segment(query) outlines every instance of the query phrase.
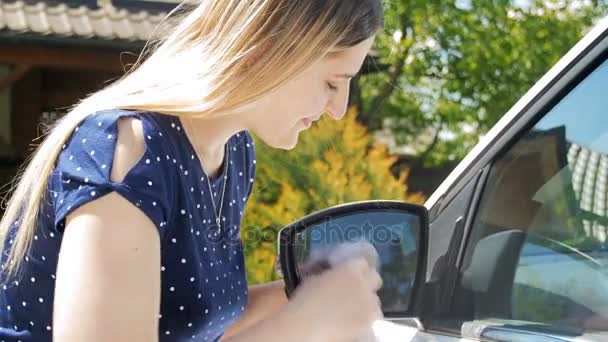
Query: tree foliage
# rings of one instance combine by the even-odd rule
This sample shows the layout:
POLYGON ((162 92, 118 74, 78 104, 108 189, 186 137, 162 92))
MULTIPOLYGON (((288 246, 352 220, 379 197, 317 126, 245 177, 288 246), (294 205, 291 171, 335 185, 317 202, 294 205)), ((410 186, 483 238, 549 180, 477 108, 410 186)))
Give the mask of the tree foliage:
POLYGON ((386 146, 374 143, 366 128, 356 121, 356 112, 350 111, 342 121, 333 121, 327 116, 306 132, 302 133, 297 148, 289 152, 275 150, 265 145, 260 141, 256 141, 257 155, 257 172, 255 186, 242 226, 242 234, 246 251, 248 280, 252 283, 261 283, 279 278, 274 269, 276 257, 276 241, 278 230, 285 225, 313 212, 333 206, 349 202, 376 199, 401 200, 420 204, 424 199, 420 194, 408 194, 406 185, 407 173, 403 172, 397 179, 389 170, 396 158, 388 154, 386 146))
POLYGON ((489 0, 450 1, 438 0, 415 0, 409 1, 394 0, 386 2, 386 29, 377 39, 376 50, 379 72, 373 72, 360 78, 353 97, 362 110, 359 120, 373 130, 389 128, 398 145, 412 146, 423 163, 433 165, 461 158, 492 125, 564 54, 577 42, 597 18, 607 13, 608 1, 555 0, 531 1, 489 0))

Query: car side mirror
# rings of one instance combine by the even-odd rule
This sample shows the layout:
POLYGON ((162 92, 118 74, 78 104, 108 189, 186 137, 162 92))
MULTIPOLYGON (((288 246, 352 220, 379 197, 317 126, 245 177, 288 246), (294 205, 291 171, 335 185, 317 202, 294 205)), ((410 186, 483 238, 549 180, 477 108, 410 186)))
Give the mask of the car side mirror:
POLYGON ((383 287, 378 291, 385 319, 419 317, 421 292, 425 280, 428 240, 428 212, 425 207, 396 201, 367 201, 347 204, 334 207, 311 214, 285 227, 280 231, 279 240, 280 265, 286 286, 287 295, 290 296, 302 281, 304 271, 302 267, 310 258, 327 250, 331 250, 350 242, 367 242, 373 246, 377 252, 379 272, 383 280, 383 287))

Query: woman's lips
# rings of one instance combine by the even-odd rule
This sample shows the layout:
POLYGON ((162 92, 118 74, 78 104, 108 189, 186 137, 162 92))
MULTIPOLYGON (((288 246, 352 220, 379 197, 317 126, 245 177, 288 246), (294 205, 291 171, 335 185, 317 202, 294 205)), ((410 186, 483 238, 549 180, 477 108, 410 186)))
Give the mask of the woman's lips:
POLYGON ((301 120, 301 121, 307 129, 311 127, 313 122, 313 120, 309 118, 305 118, 301 120))
POLYGON ((318 121, 320 118, 320 116, 316 117, 310 117, 302 119, 301 121, 304 125, 306 128, 310 128, 314 122, 318 121))

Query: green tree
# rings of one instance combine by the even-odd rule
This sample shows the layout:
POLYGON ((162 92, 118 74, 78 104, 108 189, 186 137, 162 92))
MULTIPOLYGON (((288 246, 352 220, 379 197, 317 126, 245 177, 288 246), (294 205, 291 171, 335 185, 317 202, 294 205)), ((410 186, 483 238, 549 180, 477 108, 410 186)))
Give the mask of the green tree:
POLYGON ((276 257, 276 238, 280 228, 310 213, 333 206, 349 202, 374 199, 401 200, 413 203, 422 203, 424 199, 420 194, 408 194, 406 182, 407 173, 403 172, 397 179, 390 171, 396 157, 389 155, 386 146, 374 143, 366 128, 357 122, 355 111, 350 111, 342 121, 334 121, 326 116, 309 130, 301 134, 297 148, 289 152, 275 150, 256 140, 257 158, 257 171, 255 187, 242 224, 242 234, 246 251, 247 275, 250 283, 262 283, 279 278, 274 268, 276 257))
POLYGON ((359 120, 373 131, 388 127, 398 144, 414 147, 419 165, 436 165, 446 161, 460 159, 495 122, 570 48, 577 42, 596 19, 607 13, 608 2, 604 0, 579 1, 573 0, 512 1, 508 0, 466 0, 456 1, 434 0, 386 1, 386 30, 378 37, 375 52, 378 72, 371 71, 356 82, 352 99, 361 110, 359 120))

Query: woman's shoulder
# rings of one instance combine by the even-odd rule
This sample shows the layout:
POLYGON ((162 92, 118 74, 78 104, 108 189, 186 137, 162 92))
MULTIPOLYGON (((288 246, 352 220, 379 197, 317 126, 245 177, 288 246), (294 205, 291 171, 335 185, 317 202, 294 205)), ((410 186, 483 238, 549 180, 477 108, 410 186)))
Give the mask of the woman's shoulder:
POLYGON ((176 193, 178 177, 174 167, 165 160, 170 143, 171 138, 166 132, 164 118, 157 114, 120 110, 108 110, 89 114, 74 130, 57 159, 49 189, 55 193, 58 205, 56 216, 60 222, 72 211, 87 202, 93 200, 113 191, 117 192, 140 208, 160 227, 164 225, 172 215, 171 204, 176 193))
POLYGON ((165 152, 176 144, 169 131, 176 119, 164 114, 123 109, 108 109, 94 112, 85 117, 75 128, 63 149, 79 149, 85 146, 99 147, 104 153, 114 149, 119 133, 135 146, 142 145, 145 149, 159 154, 165 152))
POLYGON ((122 120, 141 122, 144 132, 149 133, 160 133, 160 137, 169 126, 177 119, 165 114, 125 109, 107 109, 93 112, 85 117, 76 128, 75 133, 82 129, 88 132, 100 134, 108 130, 116 130, 118 123, 122 120))
POLYGON ((56 168, 60 171, 70 171, 107 177, 111 175, 112 181, 119 181, 137 164, 147 167, 132 171, 138 172, 145 170, 163 171, 168 175, 172 169, 160 163, 162 157, 169 154, 176 149, 178 144, 167 131, 166 125, 170 125, 169 119, 159 114, 117 109, 94 112, 90 114, 75 127, 71 135, 66 141, 61 152, 58 157, 56 168))

